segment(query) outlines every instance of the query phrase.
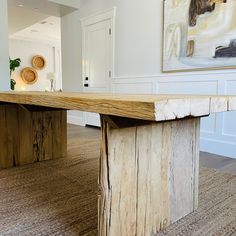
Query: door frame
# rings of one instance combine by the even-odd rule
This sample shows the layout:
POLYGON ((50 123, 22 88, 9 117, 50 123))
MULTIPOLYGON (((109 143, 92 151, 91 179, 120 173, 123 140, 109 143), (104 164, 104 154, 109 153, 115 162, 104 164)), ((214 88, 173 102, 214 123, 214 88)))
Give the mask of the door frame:
MULTIPOLYGON (((85 46, 86 38, 86 27, 103 21, 110 20, 111 22, 111 54, 110 69, 111 73, 110 78, 112 80, 114 77, 114 69, 115 49, 115 27, 116 11, 116 7, 113 7, 113 8, 105 10, 105 11, 95 13, 95 14, 80 19, 81 23, 82 31, 82 74, 83 84, 86 82, 85 79, 86 74, 85 70, 86 66, 86 56, 85 52, 86 50, 85 46)), ((111 90, 111 80, 109 84, 109 86, 108 84, 109 90, 111 90)), ((84 86, 83 85, 83 90, 84 90, 84 86)))

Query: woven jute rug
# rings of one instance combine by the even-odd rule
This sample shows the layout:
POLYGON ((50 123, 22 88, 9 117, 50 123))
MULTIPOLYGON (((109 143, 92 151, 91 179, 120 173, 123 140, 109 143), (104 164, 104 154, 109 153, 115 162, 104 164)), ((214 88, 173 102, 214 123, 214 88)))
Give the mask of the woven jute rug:
MULTIPOLYGON (((98 153, 92 150, 98 146, 95 142, 86 144, 86 140, 80 150, 81 155, 76 155, 76 149, 70 149, 70 158, 62 159, 29 165, 23 167, 0 171, 0 235, 27 235, 31 236, 38 235, 66 235, 70 236, 79 235, 97 235, 97 184, 98 162, 98 153)), ((172 236, 177 235, 200 235, 198 236, 211 235, 219 236, 228 235, 236 235, 236 176, 231 175, 219 172, 211 169, 201 168, 200 175, 200 194, 199 209, 168 228, 164 231, 157 234, 159 236, 168 235, 172 236)))

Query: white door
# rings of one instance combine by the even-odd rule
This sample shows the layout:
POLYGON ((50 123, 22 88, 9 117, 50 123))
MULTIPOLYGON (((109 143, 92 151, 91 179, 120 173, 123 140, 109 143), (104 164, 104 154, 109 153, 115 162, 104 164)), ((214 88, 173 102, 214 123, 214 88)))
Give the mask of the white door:
MULTIPOLYGON (((84 92, 93 93, 106 93, 110 91, 110 86, 112 74, 112 31, 111 27, 112 23, 111 19, 107 19, 93 24, 88 25, 83 28, 84 32, 83 33, 83 66, 84 88, 84 92)), ((100 119, 98 114, 90 113, 85 113, 85 124, 97 126, 100 126, 100 119)))

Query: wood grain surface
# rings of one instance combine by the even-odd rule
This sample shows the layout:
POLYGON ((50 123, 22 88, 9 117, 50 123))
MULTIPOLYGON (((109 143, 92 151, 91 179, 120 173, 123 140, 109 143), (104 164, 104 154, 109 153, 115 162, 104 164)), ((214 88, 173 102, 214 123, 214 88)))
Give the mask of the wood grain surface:
POLYGON ((57 110, 47 111, 29 111, 23 106, 12 104, 1 104, 0 107, 0 169, 1 169, 47 160, 65 157, 67 152, 67 136, 66 111, 57 110))
POLYGON ((111 115, 145 120, 160 121, 180 119, 187 117, 197 117, 206 116, 212 113, 236 110, 236 96, 217 96, 211 95, 207 96, 175 95, 132 95, 110 94, 99 94, 77 93, 63 93, 35 92, 2 92, 0 95, 0 102, 4 102, 40 106, 55 108, 59 108, 71 110, 78 110, 98 113, 107 115, 111 115))
POLYGON ((154 122, 147 125, 133 127, 132 123, 130 128, 112 128, 109 121, 102 119, 102 140, 100 164, 100 173, 99 184, 100 188, 99 203, 99 236, 107 235, 111 236, 124 235, 130 236, 132 235, 143 236, 154 235, 162 229, 192 212, 198 207, 199 144, 200 118, 195 118, 176 121, 158 123, 154 122))

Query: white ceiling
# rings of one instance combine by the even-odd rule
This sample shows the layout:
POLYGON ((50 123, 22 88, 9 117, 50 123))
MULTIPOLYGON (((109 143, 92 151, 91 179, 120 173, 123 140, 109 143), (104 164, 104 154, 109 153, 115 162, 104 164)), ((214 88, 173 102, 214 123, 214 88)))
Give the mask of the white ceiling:
MULTIPOLYGON (((58 0, 8 0, 8 4, 9 8, 14 7, 21 5, 25 6, 23 7, 30 10, 35 11, 35 10, 41 13, 53 16, 57 16, 60 17, 70 13, 78 9, 79 8, 73 7, 72 8, 71 0, 67 0, 69 4, 68 3, 66 7, 66 1, 58 0)), ((80 1, 78 0, 77 0, 78 2, 80 1)))
POLYGON ((8 28, 9 34, 10 36, 15 33, 36 23, 48 17, 48 15, 39 12, 33 11, 23 7, 12 6, 8 8, 8 28))
POLYGON ((42 43, 49 44, 56 46, 60 46, 61 38, 61 28, 60 23, 61 25, 60 19, 59 17, 51 16, 50 16, 30 26, 11 35, 10 38, 13 39, 29 40, 42 43))
MULTIPOLYGON (((9 29, 9 37, 16 33, 25 29, 51 16, 61 17, 74 11, 79 9, 75 7, 77 2, 80 0, 66 0, 68 1, 62 0, 8 0, 8 7, 9 29), (65 6, 67 4, 70 6, 65 6)), ((47 29, 44 33, 48 33, 47 29)))

